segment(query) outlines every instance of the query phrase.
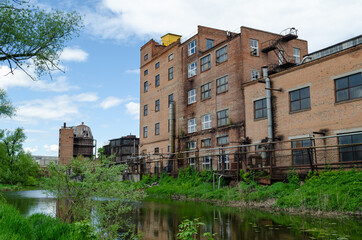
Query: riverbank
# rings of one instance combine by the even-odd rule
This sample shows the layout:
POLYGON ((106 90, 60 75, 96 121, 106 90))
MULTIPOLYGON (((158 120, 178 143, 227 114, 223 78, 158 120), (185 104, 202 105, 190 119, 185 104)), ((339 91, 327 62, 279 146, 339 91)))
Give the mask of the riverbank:
POLYGON ((13 185, 0 183, 0 192, 13 191, 19 191, 32 190, 36 190, 42 188, 39 186, 29 186, 17 185, 13 185))
POLYGON ((245 177, 244 181, 232 187, 228 186, 224 183, 224 187, 214 190, 211 182, 212 174, 205 172, 201 174, 188 170, 180 173, 179 177, 175 179, 166 175, 161 175, 160 179, 146 177, 139 183, 137 183, 138 187, 145 187, 145 191, 151 198, 168 198, 184 200, 204 201, 220 205, 235 206, 262 209, 276 211, 285 211, 289 213, 303 213, 320 216, 323 215, 335 216, 348 215, 355 215, 362 216, 362 171, 353 170, 347 171, 325 171, 319 174, 315 174, 311 176, 303 182, 300 182, 296 174, 290 174, 289 181, 285 183, 281 182, 275 183, 269 186, 259 185, 250 178, 245 177))

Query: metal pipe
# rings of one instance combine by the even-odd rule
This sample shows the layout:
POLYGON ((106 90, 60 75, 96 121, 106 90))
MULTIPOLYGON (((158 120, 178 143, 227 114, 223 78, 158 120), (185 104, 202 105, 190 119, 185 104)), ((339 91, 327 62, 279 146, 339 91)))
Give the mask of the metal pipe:
POLYGON ((174 105, 174 101, 171 101, 169 105, 169 138, 170 152, 173 153, 175 152, 175 120, 174 105))
POLYGON ((263 67, 262 68, 263 72, 263 76, 266 83, 266 97, 267 111, 268 129, 268 141, 271 142, 273 141, 273 129, 272 118, 271 99, 271 84, 270 80, 268 76, 268 68, 269 67, 265 66, 263 67))

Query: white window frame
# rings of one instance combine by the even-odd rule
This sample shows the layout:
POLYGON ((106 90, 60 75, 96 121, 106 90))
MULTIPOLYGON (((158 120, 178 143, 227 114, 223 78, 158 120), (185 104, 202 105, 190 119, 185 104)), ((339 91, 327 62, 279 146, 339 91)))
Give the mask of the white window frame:
POLYGON ((189 166, 194 169, 195 169, 195 157, 190 157, 192 158, 188 158, 189 166))
POLYGON ((211 138, 207 138, 205 139, 201 139, 201 148, 206 147, 211 147, 211 138), (210 141, 210 145, 205 145, 206 140, 207 141, 210 141))
POLYGON ((203 115, 202 118, 202 130, 209 129, 212 127, 212 121, 211 114, 205 114, 207 115, 203 115))
POLYGON ((190 56, 196 53, 197 48, 196 39, 192 40, 192 41, 188 43, 188 56, 190 56))
POLYGON ((194 139, 193 141, 188 142, 188 147, 191 151, 191 149, 196 149, 197 145, 197 143, 194 139))
POLYGON ((143 138, 147 138, 148 136, 148 126, 144 126, 143 129, 143 138))
POLYGON ((256 80, 260 78, 260 72, 261 71, 257 70, 252 69, 251 72, 251 79, 252 81, 256 80))
POLYGON ((259 52, 258 43, 259 41, 256 39, 250 39, 251 55, 255 56, 259 56, 259 52))
POLYGON ((211 170, 212 168, 212 157, 210 156, 206 156, 202 157, 202 166, 203 170, 211 170))
POLYGON ((301 63, 300 62, 300 49, 298 48, 293 48, 293 54, 294 62, 297 64, 301 63))
POLYGON ((197 88, 193 89, 189 91, 188 92, 188 104, 191 104, 196 102, 197 100, 197 89, 195 89, 197 88))
POLYGON ((219 169, 217 170, 222 170, 222 158, 225 157, 224 166, 224 170, 229 170, 230 168, 230 164, 229 155, 227 154, 223 154, 225 155, 219 155, 218 158, 218 167, 219 169))
POLYGON ((172 53, 168 55, 168 61, 170 61, 174 59, 174 53, 172 53))
POLYGON ((191 118, 193 119, 188 119, 188 133, 192 133, 197 131, 197 119, 195 118, 191 118))
POLYGON ((196 61, 194 62, 189 64, 188 67, 188 78, 190 78, 197 75, 197 63, 196 61))

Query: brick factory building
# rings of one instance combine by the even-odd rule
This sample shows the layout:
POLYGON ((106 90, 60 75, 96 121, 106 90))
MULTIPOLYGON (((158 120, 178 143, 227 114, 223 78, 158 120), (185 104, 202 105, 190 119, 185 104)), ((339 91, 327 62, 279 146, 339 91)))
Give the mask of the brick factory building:
POLYGON ((92 158, 94 155, 94 148, 95 146, 93 136, 90 127, 86 126, 82 121, 82 124, 77 126, 67 127, 65 122, 63 126, 59 131, 59 160, 61 164, 65 164, 69 165, 72 159, 78 156, 82 156, 85 158, 92 158))
POLYGON ((240 33, 236 33, 199 26, 197 34, 181 43, 181 35, 167 34, 162 37, 162 45, 152 40, 141 47, 140 135, 140 152, 143 156, 142 173, 157 173, 161 171, 172 173, 177 173, 177 169, 189 166, 199 170, 214 170, 225 174, 237 172, 242 166, 238 153, 239 148, 231 148, 245 143, 245 109, 253 106, 249 103, 244 103, 244 96, 243 83, 261 78, 261 66, 270 65, 270 72, 277 72, 300 63, 302 56, 308 54, 307 41, 297 39, 297 32, 293 27, 281 35, 244 27, 240 27, 240 33), (267 44, 264 49, 262 43, 267 44))

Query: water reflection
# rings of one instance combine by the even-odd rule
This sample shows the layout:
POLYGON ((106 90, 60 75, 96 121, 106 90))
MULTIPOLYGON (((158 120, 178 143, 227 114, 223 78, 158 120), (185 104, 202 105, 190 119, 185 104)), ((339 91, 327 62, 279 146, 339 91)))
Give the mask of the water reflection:
MULTIPOLYGON (((285 213, 270 213, 262 211, 223 207, 217 207, 205 203, 157 200, 148 200, 137 206, 136 210, 132 212, 131 217, 135 225, 138 232, 143 234, 143 239, 151 240, 154 239, 164 239, 171 240, 176 239, 177 230, 178 226, 183 219, 190 219, 198 218, 206 224, 202 227, 201 232, 208 232, 217 233, 215 239, 287 239, 362 239, 362 228, 361 219, 351 218, 336 219, 330 218, 316 218, 305 216, 290 215, 285 213)), ((23 215, 28 216, 34 213, 44 213, 53 216, 61 217, 65 205, 60 203, 50 196, 40 190, 35 191, 5 192, 4 196, 10 204, 14 205, 23 215)))

